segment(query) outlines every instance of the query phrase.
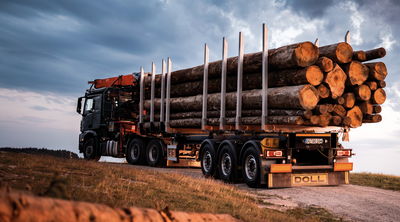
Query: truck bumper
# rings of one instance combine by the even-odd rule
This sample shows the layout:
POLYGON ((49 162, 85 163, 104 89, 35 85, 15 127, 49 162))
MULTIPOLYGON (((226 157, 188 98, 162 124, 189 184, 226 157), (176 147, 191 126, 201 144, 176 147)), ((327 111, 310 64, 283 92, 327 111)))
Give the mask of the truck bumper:
POLYGON ((291 173, 269 173, 265 174, 265 179, 268 188, 281 188, 285 187, 306 186, 328 186, 344 184, 349 184, 349 171, 339 172, 333 172, 321 172, 291 173))

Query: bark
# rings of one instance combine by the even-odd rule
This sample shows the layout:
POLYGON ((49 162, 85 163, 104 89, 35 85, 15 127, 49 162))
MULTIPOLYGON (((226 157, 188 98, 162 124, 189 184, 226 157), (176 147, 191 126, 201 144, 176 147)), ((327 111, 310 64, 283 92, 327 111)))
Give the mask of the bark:
POLYGON ((386 65, 382 62, 377 62, 373 63, 365 63, 365 64, 369 69, 369 78, 376 80, 383 80, 386 78, 387 74, 387 70, 386 65))
POLYGON ((375 59, 382 58, 386 55, 386 51, 383 47, 371 50, 365 51, 366 56, 366 60, 371 60, 375 59))
POLYGON ((361 51, 354 51, 353 54, 353 60, 356 60, 362 62, 362 61, 366 61, 366 55, 365 51, 359 50, 361 51))
MULTIPOLYGON (((311 110, 316 106, 319 101, 318 92, 312 85, 302 85, 298 86, 292 86, 273 88, 268 89, 268 106, 272 109, 298 109, 311 110)), ((170 107, 171 111, 176 112, 199 111, 202 109, 202 95, 197 95, 197 96, 173 98, 170 101, 170 107)), ((262 92, 261 90, 251 90, 247 91, 243 91, 242 98, 243 96, 243 109, 261 109, 262 102, 261 98, 262 92)), ((218 93, 208 95, 208 110, 220 110, 220 94, 218 93)), ((236 92, 226 93, 226 110, 232 110, 236 109, 236 92)), ((160 103, 160 99, 155 99, 155 108, 159 111, 160 103)), ((144 106, 147 111, 150 107, 150 100, 145 100, 144 106)))
POLYGON ((382 116, 380 114, 377 114, 373 115, 365 115, 363 119, 363 123, 377 123, 382 121, 382 116))
POLYGON ((327 57, 322 56, 322 57, 319 58, 316 64, 317 65, 318 65, 323 72, 329 72, 333 69, 334 65, 333 61, 327 57))
MULTIPOLYGON (((281 47, 276 49, 272 49, 268 51, 269 56, 268 57, 269 66, 271 70, 301 67, 306 67, 312 65, 317 61, 319 53, 318 52, 318 48, 310 42, 301 42, 303 43, 298 43, 281 47)), ((191 81, 198 81, 203 80, 204 70, 204 66, 202 65, 194 67, 175 71, 171 73, 171 84, 174 84, 191 81)), ((243 73, 253 73, 260 72, 262 67, 262 52, 244 54, 243 67, 243 73)), ((209 63, 209 79, 220 78, 222 70, 222 60, 209 63)), ((227 59, 227 76, 237 75, 238 57, 231 57, 227 59)), ((161 75, 156 75, 156 85, 160 87, 161 75)), ((145 85, 149 86, 151 81, 151 77, 145 77, 145 85)))
POLYGON ((333 111, 331 112, 335 115, 343 117, 345 116, 347 111, 346 110, 342 105, 335 105, 333 111))
POLYGON ((359 107, 357 106, 355 106, 347 112, 346 116, 350 118, 351 120, 349 126, 353 128, 354 128, 358 127, 362 125, 363 115, 363 114, 359 107))
MULTIPOLYGON (((267 120, 268 124, 273 124, 302 125, 304 122, 301 116, 268 116, 267 120)), ((169 125, 173 128, 197 128, 201 127, 201 118, 192 118, 188 119, 171 120, 169 125)), ((243 125, 261 125, 261 118, 259 117, 243 117, 241 120, 243 125)), ((207 122, 208 125, 217 126, 220 124, 219 118, 210 118, 207 122)), ((226 118, 226 124, 229 125, 234 125, 235 123, 235 118, 226 118)))
MULTIPOLYGON (((275 71, 268 73, 269 77, 268 79, 269 87, 289 86, 292 85, 310 84, 315 86, 319 85, 323 81, 324 75, 320 68, 317 66, 313 65, 305 68, 297 69, 290 69, 275 71)), ((258 81, 261 82, 261 74, 259 74, 260 78, 258 81)))
POLYGON ((320 98, 328 98, 330 95, 330 91, 328 87, 324 84, 322 84, 318 86, 317 89, 318 89, 320 98))
POLYGON ((343 69, 347 75, 347 84, 350 85, 360 85, 364 83, 367 79, 369 70, 367 66, 357 61, 353 61, 350 63, 342 65, 343 69))
POLYGON ((366 101, 361 103, 360 102, 359 107, 363 114, 372 114, 373 112, 373 105, 369 102, 371 101, 366 101))
POLYGON ((359 100, 368 101, 371 97, 371 92, 370 88, 366 85, 359 85, 361 86, 356 86, 354 89, 354 93, 357 99, 359 100))
POLYGON ((339 65, 336 64, 333 70, 327 73, 325 78, 324 82, 327 83, 331 92, 332 98, 335 99, 342 95, 344 91, 345 87, 345 84, 347 77, 343 70, 341 69, 339 65))
POLYGON ((368 81, 364 83, 368 86, 369 86, 369 88, 373 91, 375 91, 378 87, 378 83, 375 81, 368 81))
POLYGON ((342 42, 334 44, 320 47, 319 50, 320 56, 324 56, 329 58, 338 63, 341 64, 350 62, 352 59, 353 53, 353 49, 348 43, 342 42))
POLYGON ((343 106, 348 109, 353 107, 355 104, 356 99, 354 93, 346 93, 343 95, 344 101, 343 106))
POLYGON ((385 91, 381 88, 377 89, 377 90, 373 92, 371 99, 372 102, 376 104, 382 104, 384 103, 386 99, 386 95, 385 91))

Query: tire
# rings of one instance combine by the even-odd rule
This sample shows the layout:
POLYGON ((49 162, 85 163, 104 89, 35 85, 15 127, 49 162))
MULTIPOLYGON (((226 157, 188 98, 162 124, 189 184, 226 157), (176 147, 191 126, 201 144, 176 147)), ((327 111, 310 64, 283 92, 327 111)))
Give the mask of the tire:
POLYGON ((204 176, 207 177, 217 177, 217 164, 216 153, 214 147, 208 143, 206 143, 203 147, 202 153, 201 156, 201 168, 204 176))
POLYGON ((146 158, 145 153, 145 145, 143 140, 139 138, 134 138, 136 139, 132 139, 128 144, 126 155, 126 159, 128 163, 134 165, 141 164, 145 163, 146 158))
POLYGON ((249 146, 245 151, 242 157, 242 173, 243 179, 248 186, 254 188, 260 187, 261 178, 260 177, 261 164, 260 157, 260 153, 258 149, 253 146, 249 146))
POLYGON ((91 137, 93 138, 88 138, 84 143, 83 149, 84 159, 89 160, 97 161, 100 159, 101 155, 98 154, 98 151, 95 138, 91 137))
POLYGON ((219 161, 218 168, 219 177, 226 182, 234 182, 237 178, 237 156, 235 152, 232 147, 228 145, 230 144, 224 144, 221 148, 218 160, 219 161))
POLYGON ((163 150, 164 147, 162 141, 158 140, 151 140, 146 147, 146 157, 148 165, 154 167, 161 167, 165 166, 165 156, 163 150))

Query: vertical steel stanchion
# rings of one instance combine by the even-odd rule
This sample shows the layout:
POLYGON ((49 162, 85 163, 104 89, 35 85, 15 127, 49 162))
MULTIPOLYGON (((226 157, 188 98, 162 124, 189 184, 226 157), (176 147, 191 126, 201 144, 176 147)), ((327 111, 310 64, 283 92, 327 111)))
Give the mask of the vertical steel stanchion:
POLYGON ((209 49, 207 45, 208 44, 205 44, 204 49, 204 68, 203 87, 203 92, 202 116, 202 120, 201 124, 202 126, 202 130, 206 130, 207 120, 207 111, 208 93, 208 74, 209 56, 209 49))
POLYGON ((263 43, 262 52, 262 120, 261 118, 262 129, 265 130, 267 129, 268 107, 268 29, 266 25, 267 24, 263 24, 263 30, 262 45, 263 43))
POLYGON ((143 122, 144 103, 144 80, 145 76, 144 75, 144 70, 142 66, 140 69, 140 90, 139 107, 139 124, 142 124, 143 122))
POLYGON ((165 122, 166 132, 169 132, 170 130, 170 100, 171 82, 171 76, 172 66, 172 62, 170 58, 168 58, 167 65, 167 79, 166 96, 166 117, 165 122))
POLYGON ((160 111, 160 121, 162 124, 165 120, 165 85, 166 67, 165 61, 166 60, 162 59, 162 73, 161 84, 161 88, 160 111))
POLYGON ((151 86, 151 98, 150 115, 150 122, 153 123, 154 121, 154 111, 155 95, 155 77, 156 67, 153 61, 152 65, 152 69, 151 86))
POLYGON ((237 97, 236 105, 236 109, 235 128, 237 130, 241 130, 241 126, 242 108, 242 86, 243 72, 243 68, 244 48, 244 41, 242 32, 240 32, 239 35, 239 47, 238 64, 237 89, 237 93, 236 97, 237 97))
POLYGON ((220 100, 221 104, 220 109, 220 127, 219 125, 220 130, 225 130, 226 121, 225 117, 226 99, 226 80, 227 58, 228 44, 226 39, 224 36, 223 40, 223 44, 222 61, 222 71, 221 76, 222 74, 221 81, 221 89, 220 100))

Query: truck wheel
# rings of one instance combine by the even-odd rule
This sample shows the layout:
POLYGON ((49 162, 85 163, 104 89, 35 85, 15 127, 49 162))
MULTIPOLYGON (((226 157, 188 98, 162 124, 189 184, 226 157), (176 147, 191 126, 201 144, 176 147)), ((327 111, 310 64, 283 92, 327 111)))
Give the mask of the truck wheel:
POLYGON ((165 166, 165 157, 164 155, 162 142, 158 140, 151 140, 148 144, 146 148, 146 154, 147 164, 148 162, 149 166, 156 167, 160 167, 165 166))
POLYGON ((257 188, 255 187, 260 187, 260 169, 261 171, 260 165, 261 167, 260 158, 260 154, 258 150, 253 146, 251 146, 244 152, 242 161, 242 172, 243 178, 246 184, 250 187, 257 188))
POLYGON ((145 162, 145 146, 143 140, 139 138, 135 138, 129 142, 126 155, 126 159, 129 164, 133 164, 133 165, 137 164, 141 164, 145 162))
POLYGON ((221 149, 219 157, 219 168, 218 166, 219 177, 223 180, 227 182, 233 182, 235 181, 237 177, 236 173, 237 169, 237 159, 236 154, 232 148, 227 144, 225 144, 221 149))
POLYGON ((85 141, 84 146, 84 150, 83 155, 84 153, 84 158, 87 160, 92 160, 97 161, 100 159, 101 155, 99 155, 97 151, 98 151, 96 147, 96 142, 94 138, 89 138, 85 141))
POLYGON ((217 163, 215 150, 213 146, 212 146, 208 143, 206 143, 203 148, 201 159, 201 168, 204 176, 205 175, 207 177, 215 177, 216 175, 216 167, 217 163))

